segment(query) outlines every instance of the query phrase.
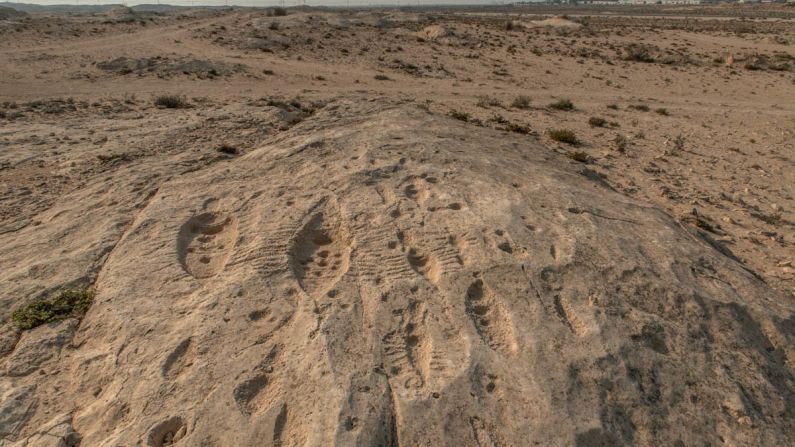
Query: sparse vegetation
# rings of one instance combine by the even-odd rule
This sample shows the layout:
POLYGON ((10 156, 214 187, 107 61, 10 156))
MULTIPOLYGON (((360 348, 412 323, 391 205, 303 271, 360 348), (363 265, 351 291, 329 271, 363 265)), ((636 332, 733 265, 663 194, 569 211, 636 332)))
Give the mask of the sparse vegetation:
POLYGON ((235 147, 228 144, 223 144, 216 148, 217 152, 229 155, 237 155, 240 151, 235 147))
POLYGON ((523 95, 519 95, 512 101, 511 106, 514 108, 523 109, 527 109, 530 107, 531 99, 529 96, 523 95))
POLYGON ((492 122, 499 124, 506 124, 510 122, 500 114, 496 113, 488 120, 492 122))
POLYGON ((563 111, 571 111, 575 108, 572 102, 568 99, 560 99, 548 105, 550 108, 563 111))
POLYGON ((638 62, 651 63, 655 61, 655 58, 651 55, 651 50, 648 46, 639 44, 630 44, 625 47, 625 55, 624 59, 626 60, 638 62))
POLYGON ((554 129, 548 131, 548 135, 551 139, 555 141, 572 145, 576 145, 580 144, 580 142, 573 131, 566 129, 554 129))
POLYGON ((183 96, 175 95, 159 95, 154 100, 154 104, 158 107, 172 109, 187 108, 191 106, 183 96))
POLYGON ((374 77, 375 80, 384 81, 389 80, 391 79, 387 76, 382 74, 376 74, 374 77))
POLYGON ((628 140, 623 135, 619 134, 614 138, 614 143, 617 150, 622 153, 625 153, 628 145, 628 140))
POLYGON ((455 119, 466 122, 469 121, 471 117, 469 113, 461 111, 453 110, 449 112, 449 116, 450 116, 455 119))
POLYGON ((97 159, 104 163, 111 163, 117 161, 130 161, 132 158, 126 153, 122 153, 118 154, 101 154, 97 155, 97 159))
POLYGON ((12 314, 12 320, 17 327, 24 330, 31 329, 44 324, 72 317, 81 318, 87 311, 93 302, 94 296, 94 292, 89 289, 66 289, 57 292, 47 299, 37 301, 19 309, 15 310, 12 314))
POLYGON ((592 127, 604 127, 608 123, 607 122, 604 118, 598 117, 591 117, 588 122, 588 124, 592 127))
POLYGON ((684 150, 685 146, 685 139, 680 133, 674 140, 674 147, 677 151, 681 151, 684 150))
POLYGON ((516 123, 508 122, 504 128, 506 131, 523 134, 529 134, 531 131, 529 126, 524 125, 516 123))
POLYGON ((482 108, 495 107, 501 107, 502 105, 499 99, 487 95, 483 95, 478 97, 477 106, 482 108))
POLYGON ((585 152, 581 151, 572 151, 567 153, 567 157, 575 161, 583 163, 587 163, 589 161, 589 157, 585 152))

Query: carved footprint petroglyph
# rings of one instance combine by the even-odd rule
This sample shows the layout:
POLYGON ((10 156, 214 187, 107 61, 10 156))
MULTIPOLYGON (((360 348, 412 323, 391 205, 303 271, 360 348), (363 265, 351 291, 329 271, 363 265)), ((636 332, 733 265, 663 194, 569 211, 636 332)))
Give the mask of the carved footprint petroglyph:
POLYGON ((206 212, 193 217, 183 224, 178 236, 177 249, 179 259, 184 269, 195 278, 207 278, 217 275, 225 266, 234 247, 237 235, 237 221, 233 216, 220 212, 206 212))
POLYGON ((421 208, 426 203, 430 196, 430 192, 424 180, 417 178, 412 178, 409 182, 403 189, 403 192, 406 197, 415 201, 421 208))
POLYGON ((167 357, 162 366, 161 371, 164 377, 173 380, 179 376, 185 369, 192 366, 196 353, 196 348, 194 340, 189 337, 180 342, 177 346, 167 357))
POLYGON ((391 379, 396 380, 397 390, 400 394, 405 390, 417 390, 422 388, 426 381, 430 362, 431 345, 425 329, 426 308, 423 303, 411 302, 407 308, 399 311, 396 316, 399 320, 396 328, 382 338, 386 372, 391 379))
POLYGON ((237 384, 233 392, 233 397, 241 412, 247 415, 255 414, 275 404, 280 391, 274 375, 274 365, 278 359, 281 351, 279 346, 274 346, 261 363, 257 365, 247 379, 237 384))
POLYGON ((504 304, 493 292, 490 288, 486 287, 481 279, 477 279, 467 289, 465 306, 467 313, 472 320, 481 339, 493 350, 504 355, 510 354, 516 351, 517 345, 512 322, 510 315, 504 304))
POLYGON ((309 295, 325 293, 332 288, 347 271, 349 267, 351 249, 349 232, 338 207, 331 199, 327 199, 319 211, 314 214, 295 235, 289 252, 290 266, 302 289, 309 295))
POLYGON ((407 261, 413 270, 424 277, 433 284, 438 284, 443 276, 460 270, 463 266, 463 260, 460 253, 455 244, 451 242, 451 235, 446 231, 427 231, 417 235, 409 233, 404 234, 402 241, 405 245, 407 261))

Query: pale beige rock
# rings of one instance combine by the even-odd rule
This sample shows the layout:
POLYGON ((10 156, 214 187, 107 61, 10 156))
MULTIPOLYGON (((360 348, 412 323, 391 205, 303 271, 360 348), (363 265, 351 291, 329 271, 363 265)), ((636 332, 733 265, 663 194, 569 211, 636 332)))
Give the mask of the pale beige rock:
POLYGON ((35 434, 26 439, 13 444, 9 447, 77 447, 81 445, 81 438, 79 434, 74 431, 71 423, 72 415, 67 413, 56 416, 46 424, 39 428, 35 434))
POLYGON ((9 376, 23 376, 33 372, 50 359, 58 357, 63 346, 70 342, 77 324, 76 319, 68 319, 43 325, 28 331, 24 331, 14 349, 4 360, 5 374, 9 376))
POLYGON ((4 441, 16 438, 23 429, 32 415, 37 402, 34 392, 35 390, 35 385, 28 385, 16 387, 3 380, 0 384, 0 436, 2 436, 4 441))
POLYGON ((490 445, 793 445, 795 328, 793 324, 795 171, 791 168, 795 91, 792 87, 793 13, 780 4, 743 6, 645 6, 642 18, 628 10, 594 15, 592 7, 485 8, 340 11, 292 8, 281 18, 250 8, 181 9, 163 14, 122 8, 108 14, 30 13, 0 22, 0 445, 160 446, 490 445), (11 312, 64 287, 96 287, 96 300, 84 320, 23 331, 12 327, 11 312), (158 108, 153 101, 162 93, 182 96, 187 108, 158 108), (553 129, 570 129, 581 143, 575 147, 549 138, 553 129), (575 110, 559 111, 547 104, 570 98, 575 110))

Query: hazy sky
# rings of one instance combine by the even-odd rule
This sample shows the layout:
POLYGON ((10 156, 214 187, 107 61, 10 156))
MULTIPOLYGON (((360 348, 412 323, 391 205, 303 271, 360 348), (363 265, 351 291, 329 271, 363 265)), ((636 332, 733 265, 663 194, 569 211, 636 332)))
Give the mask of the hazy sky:
MULTIPOLYGON (((282 4, 281 0, 227 0, 202 0, 161 0, 159 3, 184 6, 197 5, 209 5, 218 6, 227 4, 245 6, 273 6, 282 4)), ((156 4, 157 0, 120 1, 104 0, 19 0, 18 3, 24 3, 48 5, 61 4, 125 4, 129 6, 140 4, 156 4)), ((418 5, 418 0, 350 0, 350 5, 418 5)), ((507 1, 467 0, 420 0, 420 4, 498 4, 507 3, 507 1)), ((307 5, 344 5, 348 4, 346 0, 306 0, 307 5)), ((301 0, 284 0, 284 6, 292 6, 301 4, 301 0)), ((0 5, 4 4, 0 0, 0 5)))

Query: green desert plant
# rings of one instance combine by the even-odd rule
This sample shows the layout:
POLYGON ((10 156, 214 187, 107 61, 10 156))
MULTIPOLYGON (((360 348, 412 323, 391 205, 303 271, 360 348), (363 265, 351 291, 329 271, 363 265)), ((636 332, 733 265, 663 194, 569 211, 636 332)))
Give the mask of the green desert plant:
POLYGON ((31 329, 50 322, 61 320, 72 317, 81 318, 86 313, 93 302, 94 296, 94 292, 89 289, 65 289, 57 292, 48 298, 43 300, 36 301, 26 306, 16 310, 12 314, 12 320, 17 327, 24 330, 31 329))

